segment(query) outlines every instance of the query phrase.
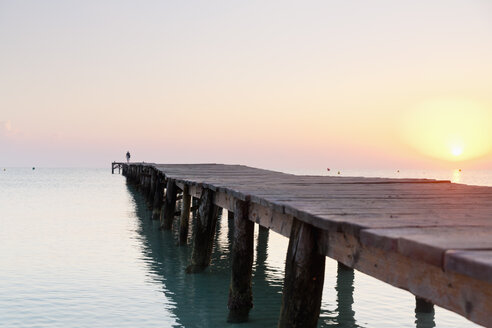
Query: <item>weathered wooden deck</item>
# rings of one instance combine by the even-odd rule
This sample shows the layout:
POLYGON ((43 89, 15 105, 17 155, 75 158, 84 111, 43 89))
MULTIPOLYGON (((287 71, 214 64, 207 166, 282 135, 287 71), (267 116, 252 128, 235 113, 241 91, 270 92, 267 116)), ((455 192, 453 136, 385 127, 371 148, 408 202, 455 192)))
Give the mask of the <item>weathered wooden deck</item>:
POLYGON ((187 229, 191 197, 200 199, 198 230, 204 232, 196 237, 189 272, 196 272, 209 264, 211 248, 209 241, 215 230, 214 207, 221 207, 234 213, 235 231, 229 309, 241 318, 251 308, 250 287, 252 256, 252 221, 290 238, 286 264, 286 274, 279 326, 312 326, 316 324, 321 298, 325 256, 395 286, 409 291, 417 297, 417 308, 424 308, 432 303, 460 314, 481 325, 492 326, 492 188, 462 185, 437 180, 310 176, 300 176, 236 165, 200 164, 182 164, 117 163, 129 179, 139 184, 154 208, 154 217, 161 220, 163 228, 170 228, 174 219, 177 193, 183 192, 182 229, 187 229))

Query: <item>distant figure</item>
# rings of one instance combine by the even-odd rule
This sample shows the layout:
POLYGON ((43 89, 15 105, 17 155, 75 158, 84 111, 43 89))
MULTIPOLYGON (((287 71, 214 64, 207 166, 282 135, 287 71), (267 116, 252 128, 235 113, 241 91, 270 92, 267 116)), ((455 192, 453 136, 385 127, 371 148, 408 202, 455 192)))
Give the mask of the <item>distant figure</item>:
POLYGON ((126 156, 127 162, 128 164, 131 156, 129 151, 127 151, 126 156))

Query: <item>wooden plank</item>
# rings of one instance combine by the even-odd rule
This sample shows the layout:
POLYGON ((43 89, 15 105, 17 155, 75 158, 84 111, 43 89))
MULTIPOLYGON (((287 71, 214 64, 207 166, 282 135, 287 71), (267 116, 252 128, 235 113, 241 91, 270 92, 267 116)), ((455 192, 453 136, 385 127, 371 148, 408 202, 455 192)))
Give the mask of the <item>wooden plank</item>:
POLYGON ((425 228, 378 229, 371 229, 363 230, 360 234, 360 239, 362 244, 376 247, 390 251, 395 251, 410 258, 423 261, 444 269, 444 253, 449 250, 478 249, 492 249, 492 227, 429 227, 425 228))
POLYGON ((453 272, 472 277, 478 280, 482 280, 492 284, 492 249, 488 250, 469 250, 465 251, 461 250, 451 250, 446 252, 444 259, 444 270, 446 271, 453 272))

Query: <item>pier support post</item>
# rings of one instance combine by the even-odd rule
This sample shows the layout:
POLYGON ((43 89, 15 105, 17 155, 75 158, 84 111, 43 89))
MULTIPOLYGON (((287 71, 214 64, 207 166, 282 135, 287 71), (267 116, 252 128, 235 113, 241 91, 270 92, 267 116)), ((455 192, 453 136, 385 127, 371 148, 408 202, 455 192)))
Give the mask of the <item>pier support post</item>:
POLYGON ((160 180, 160 178, 158 174, 156 177, 155 185, 155 189, 153 201, 152 212, 152 219, 157 221, 160 217, 161 213, 161 208, 163 204, 163 196, 164 188, 163 184, 160 180))
POLYGON ((248 219, 249 215, 249 202, 246 201, 236 200, 234 206, 234 228, 232 252, 232 270, 230 287, 229 292, 228 307, 229 309, 228 322, 238 323, 247 321, 250 309, 253 307, 252 296, 252 273, 254 240, 254 223, 248 219))
POLYGON ((195 219, 193 248, 192 252, 191 263, 186 270, 187 273, 197 273, 202 271, 210 264, 215 231, 218 215, 218 208, 214 203, 214 193, 209 189, 203 189, 201 197, 198 212, 198 217, 195 219))
POLYGON ((155 191, 156 187, 157 177, 156 171, 152 168, 151 170, 150 183, 149 197, 150 201, 150 206, 153 210, 155 191))
POLYGON ((234 213, 232 210, 228 210, 228 236, 229 248, 231 252, 232 250, 234 234, 234 213))
POLYGON ((258 225, 259 227, 257 244, 256 251, 256 265, 257 269, 256 269, 258 272, 258 267, 264 267, 267 257, 268 243, 269 233, 269 229, 260 225, 258 225))
POLYGON ((325 256, 318 253, 317 243, 318 235, 317 229, 310 225, 295 219, 294 218, 289 241, 285 270, 285 275, 281 311, 278 327, 316 327, 320 311, 321 300, 324 278, 325 260, 325 256))
POLYGON ((179 239, 179 245, 186 245, 187 241, 189 226, 189 222, 191 202, 191 196, 189 193, 189 187, 186 183, 183 188, 182 205, 180 220, 179 239))
POLYGON ((168 179, 166 189, 166 196, 164 204, 163 212, 161 216, 162 220, 161 225, 162 230, 170 230, 172 227, 176 205, 177 190, 174 179, 168 179))
POLYGON ((416 305, 415 312, 418 313, 433 313, 434 311, 434 305, 426 300, 422 298, 416 296, 415 298, 416 300, 416 305))

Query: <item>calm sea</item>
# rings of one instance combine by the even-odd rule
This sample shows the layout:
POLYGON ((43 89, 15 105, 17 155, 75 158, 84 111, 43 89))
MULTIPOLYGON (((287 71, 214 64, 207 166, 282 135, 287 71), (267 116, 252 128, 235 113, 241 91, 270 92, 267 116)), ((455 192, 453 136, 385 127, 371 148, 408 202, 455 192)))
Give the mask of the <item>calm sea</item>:
MULTIPOLYGON (((150 220, 151 215, 142 198, 119 174, 112 175, 108 169, 45 169, 10 168, 0 171, 0 327, 275 327, 279 313, 287 239, 272 232, 258 236, 258 228, 255 232, 254 304, 249 323, 238 325, 226 324, 230 258, 230 237, 226 212, 219 223, 211 267, 204 274, 186 275, 184 271, 190 256, 190 247, 176 247, 176 232, 163 232, 158 230, 158 224, 150 220)), ((414 312, 414 297, 410 294, 358 272, 337 272, 337 262, 327 259, 322 308, 319 322, 321 327, 469 327, 475 326, 464 318, 437 307, 434 314, 416 316, 414 312)), ((427 171, 346 171, 340 175, 399 177, 432 177, 480 185, 492 185, 492 172, 427 171)))

